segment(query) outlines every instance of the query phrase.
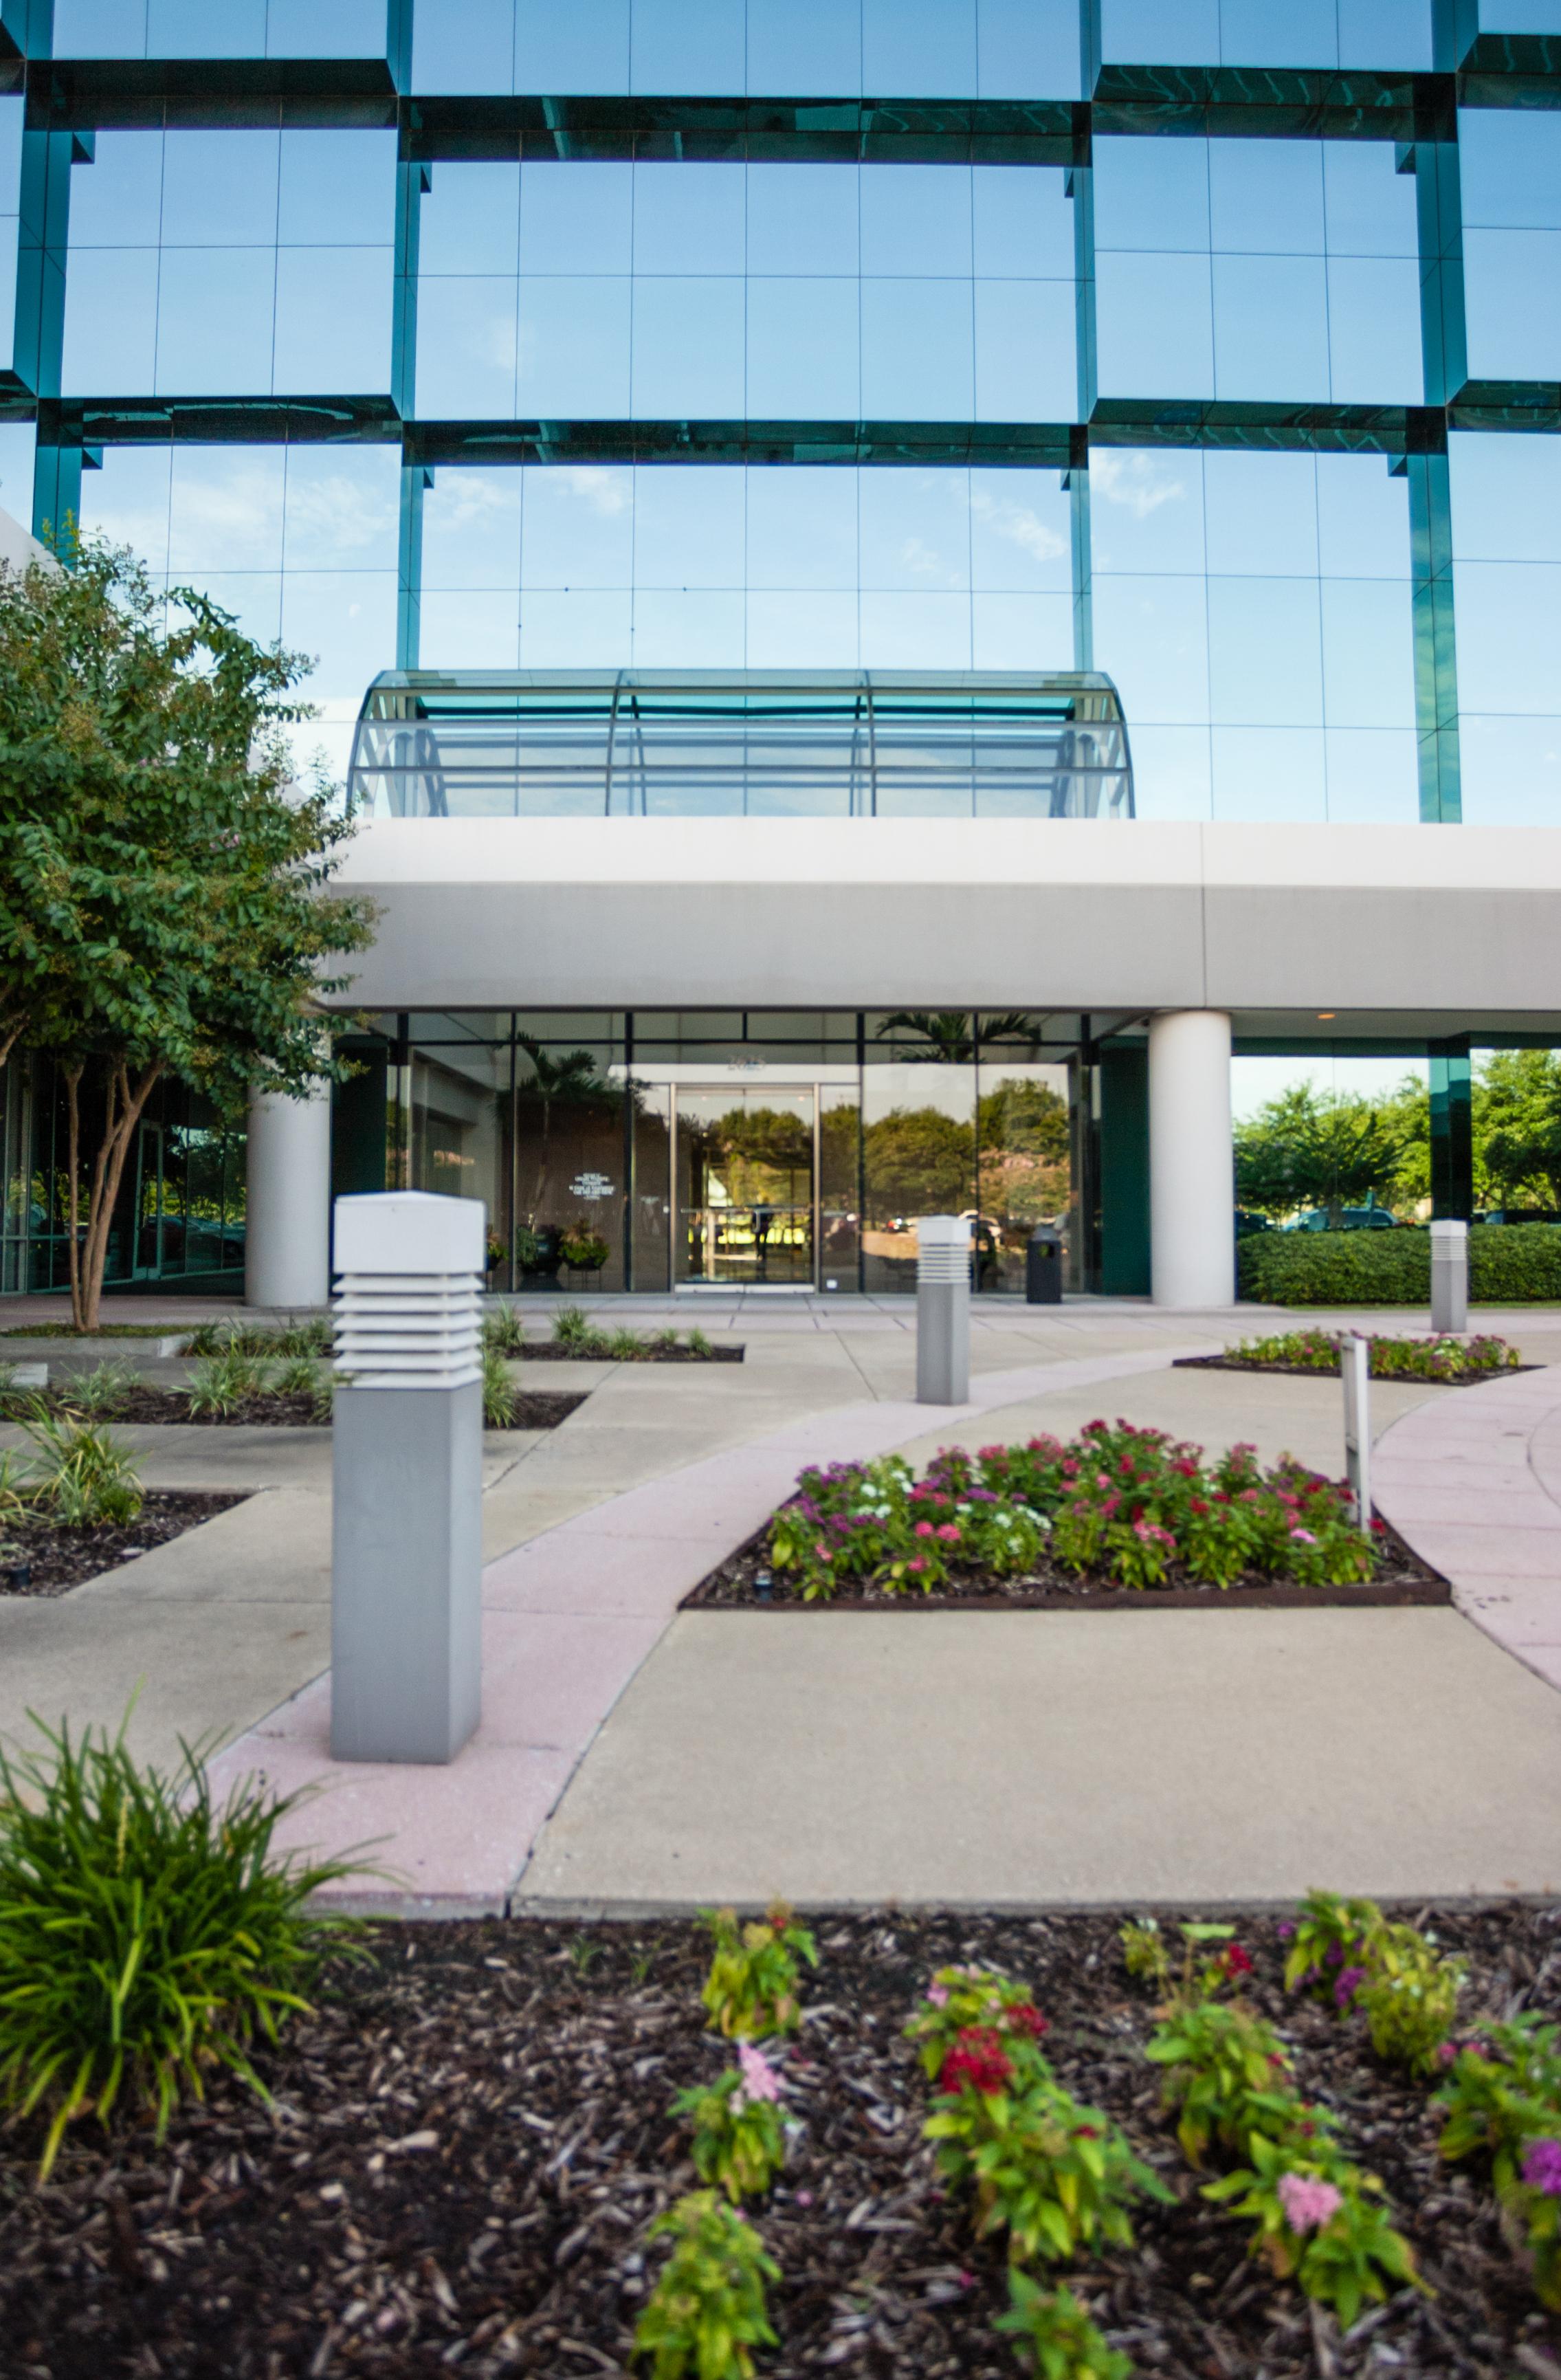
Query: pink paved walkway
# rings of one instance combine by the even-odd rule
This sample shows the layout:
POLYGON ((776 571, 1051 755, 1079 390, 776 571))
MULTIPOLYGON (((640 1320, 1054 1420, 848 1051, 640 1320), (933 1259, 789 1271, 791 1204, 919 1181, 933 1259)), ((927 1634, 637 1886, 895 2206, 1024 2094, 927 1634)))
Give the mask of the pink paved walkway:
POLYGON ((1422 1557, 1452 1581, 1457 1604, 1466 1616, 1548 1683, 1561 1688, 1561 1366, 1548 1366, 1469 1389, 1441 1391, 1400 1418, 1379 1440, 1373 1454, 1373 1497, 1378 1507, 1422 1557))
POLYGON ((820 1415, 623 1493, 528 1541, 489 1566, 484 1574, 483 1720, 474 1739, 448 1767, 333 1763, 329 1755, 330 1677, 326 1671, 228 1747, 211 1766, 216 1791, 255 1771, 279 1791, 310 1788, 310 1797, 284 1826, 280 1840, 335 1852, 373 1843, 369 1856, 386 1871, 383 1888, 337 1896, 344 1902, 426 1915, 502 1912, 542 1827, 595 1734, 695 1584, 758 1526, 808 1463, 870 1458, 945 1425, 952 1443, 986 1413, 1034 1396, 1157 1371, 1203 1346, 1167 1344, 1157 1350, 1026 1366, 978 1378, 967 1405, 937 1409, 909 1402, 862 1402, 820 1415))

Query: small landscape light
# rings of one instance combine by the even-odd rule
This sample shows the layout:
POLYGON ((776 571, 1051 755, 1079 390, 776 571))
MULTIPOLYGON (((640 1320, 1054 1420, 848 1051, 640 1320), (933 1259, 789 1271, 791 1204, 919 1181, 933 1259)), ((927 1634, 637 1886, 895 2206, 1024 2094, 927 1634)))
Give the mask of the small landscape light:
POLYGON ((1316 1012, 1318 1021, 1331 1021, 1337 1016, 1337 1012, 1316 1012))
POLYGON ((768 1570, 761 1569, 755 1573, 754 1587, 756 1598, 765 1603, 773 1602, 773 1588, 772 1574, 768 1570))

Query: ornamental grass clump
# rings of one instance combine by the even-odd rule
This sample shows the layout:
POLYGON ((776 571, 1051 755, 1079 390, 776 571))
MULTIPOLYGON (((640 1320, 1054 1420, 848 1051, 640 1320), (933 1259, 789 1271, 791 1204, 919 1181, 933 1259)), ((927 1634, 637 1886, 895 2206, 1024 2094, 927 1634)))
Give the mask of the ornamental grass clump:
POLYGON ((767 2286, 780 2279, 780 2269, 747 2220, 709 2189, 680 2198, 650 2225, 647 2237, 671 2239, 672 2250, 636 2323, 633 2354, 649 2362, 652 2380, 751 2380, 754 2369, 751 2349, 779 2344, 768 2318, 767 2286))
POLYGON ((106 2126, 118 2107, 154 2117, 159 2140, 184 2096, 202 2097, 208 2076, 225 2070, 268 2098, 249 2056, 257 2036, 273 2042, 287 2017, 308 2008, 303 1994, 342 1926, 307 1912, 311 1895, 356 1870, 344 1860, 307 1865, 273 1852, 274 1832, 295 1801, 268 1795, 252 1778, 215 1804, 200 1752, 188 1747, 175 1775, 136 1764, 120 1734, 73 1738, 63 1725, 42 1754, 0 1758, 0 2099, 18 2118, 48 2117, 39 2176, 48 2179, 68 2123, 91 2113, 106 2126))
POLYGON ((145 1502, 138 1456, 123 1444, 106 1425, 72 1413, 53 1414, 36 1398, 20 1422, 34 1451, 15 1484, 21 1503, 33 1513, 60 1527, 127 1526, 138 1518, 145 1502))
POLYGON ((798 2030, 801 2022, 799 1988, 802 1961, 816 1968, 819 1959, 812 1933, 795 1922, 788 1903, 773 1902, 762 1922, 741 1923, 732 1908, 700 1911, 697 1921, 714 1938, 712 1963, 701 1995, 710 2028, 728 2038, 752 2040, 798 2030))

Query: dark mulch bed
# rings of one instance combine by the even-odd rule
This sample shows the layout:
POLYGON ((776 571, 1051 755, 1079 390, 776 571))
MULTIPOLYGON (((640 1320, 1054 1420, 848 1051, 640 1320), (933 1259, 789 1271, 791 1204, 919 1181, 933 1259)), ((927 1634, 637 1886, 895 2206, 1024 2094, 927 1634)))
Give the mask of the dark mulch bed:
MULTIPOLYGON (((112 1423, 176 1425, 197 1427, 330 1427, 321 1423, 309 1394, 268 1390, 242 1401, 224 1413, 191 1413, 185 1391, 140 1384, 120 1396, 98 1416, 112 1423)), ((519 1391, 510 1427, 530 1430, 555 1428, 586 1401, 587 1392, 519 1391)), ((54 1413, 72 1411, 68 1390, 56 1386, 43 1393, 42 1401, 54 1413)), ((23 1408, 23 1399, 0 1406, 0 1418, 16 1419, 23 1408)))
POLYGON ((892 1594, 872 1589, 805 1604, 786 1572, 770 1570, 765 1554, 768 1524, 712 1571, 684 1598, 683 1609, 746 1609, 817 1613, 868 1610, 902 1612, 942 1609, 1137 1610, 1151 1609, 1337 1608, 1449 1604, 1449 1584, 1418 1558, 1390 1524, 1381 1538, 1377 1573, 1369 1586, 1310 1586, 1248 1572, 1226 1590, 1198 1583, 1174 1569, 1166 1586, 1129 1590, 1098 1574, 1077 1575, 1042 1554, 1031 1571, 1020 1577, 1002 1577, 974 1567, 951 1569, 948 1588, 932 1594, 892 1594))
POLYGON ((519 1350, 518 1360, 532 1362, 627 1361, 664 1364, 725 1364, 743 1363, 746 1352, 744 1346, 712 1345, 707 1353, 697 1353, 683 1345, 675 1349, 658 1349, 647 1344, 643 1352, 625 1357, 605 1351, 578 1351, 551 1342, 529 1341, 519 1350))
MULTIPOLYGON (((166 2142, 79 2126, 47 2190, 30 2184, 40 2127, 14 2135, 0 2157, 0 2364, 10 2380, 199 2380, 532 2372, 571 2380, 626 2371, 634 2322, 659 2261, 643 2239, 647 2219, 695 2180, 667 2105, 679 2087, 715 2078, 726 2056, 699 2022, 707 1943, 686 1925, 576 1928, 497 1921, 377 1931, 372 1962, 260 2064, 276 2095, 270 2112, 226 2084, 173 2123, 166 2142)), ((802 2044, 784 2054, 787 2103, 801 2125, 784 2177, 755 2217, 784 2276, 770 2302, 781 2345, 758 2366, 780 2380, 837 2368, 882 2380, 1010 2380, 1018 2366, 988 2325, 1005 2302, 1002 2250, 974 2243, 962 2199, 944 2195, 920 2132, 926 2085, 901 2032, 914 1998, 938 1964, 985 1959, 1030 1982, 1053 2027, 1046 2045, 1068 2087, 1117 2118, 1180 2198, 1137 2215, 1137 2246, 1083 2264, 1067 2277, 1138 2371, 1178 2380, 1333 2380, 1392 2374, 1405 2380, 1553 2380, 1561 2367, 1561 2324, 1540 2313, 1506 2247, 1482 2176, 1441 2165, 1427 2091, 1377 2067, 1360 2024, 1283 1997, 1273 1919, 1248 1920, 1255 1998, 1291 2040, 1301 2088, 1337 2111, 1345 2145, 1382 2177, 1435 2297, 1402 2290, 1341 2342, 1332 2323, 1247 2256, 1245 2228, 1203 2201, 1159 2113, 1159 2078, 1140 2055, 1153 2021, 1147 2000, 1126 1985, 1114 1937, 1119 1912, 1029 1919, 883 1912, 818 1922, 823 1965, 808 1983, 802 2044)), ((1561 1961, 1557 1910, 1512 1906, 1480 1913, 1412 1912, 1472 1962, 1464 2015, 1555 2004, 1561 1961)))
POLYGON ((127 1526, 61 1527, 30 1517, 8 1519, 0 1524, 0 1596, 55 1597, 90 1579, 115 1569, 247 1500, 244 1492, 147 1491, 139 1519, 127 1526))
MULTIPOLYGON (((1197 1368, 1326 1380, 1337 1384, 1339 1378, 1337 1368, 1244 1360, 1227 1354, 1202 1357, 1174 1359, 1172 1368, 1197 1368)), ((1470 1386, 1540 1369, 1542 1365, 1521 1364, 1499 1368, 1475 1367, 1432 1377, 1372 1373, 1372 1381, 1388 1385, 1427 1386, 1470 1386)))

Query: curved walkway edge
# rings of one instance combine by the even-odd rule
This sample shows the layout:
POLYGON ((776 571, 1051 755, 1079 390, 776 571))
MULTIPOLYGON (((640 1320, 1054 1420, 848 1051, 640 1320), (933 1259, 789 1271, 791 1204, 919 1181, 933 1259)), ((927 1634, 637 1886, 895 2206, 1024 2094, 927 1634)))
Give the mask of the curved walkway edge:
POLYGON ((1400 1418, 1376 1443, 1372 1484, 1376 1506, 1421 1556, 1450 1580, 1456 1604, 1464 1615, 1548 1684, 1561 1689, 1561 1366, 1548 1366, 1470 1388, 1443 1391, 1400 1418))
POLYGON ((384 1870, 383 1888, 343 1888, 325 1898, 339 1906, 430 1917, 502 1912, 544 1826, 598 1730, 696 1583, 758 1527, 808 1463, 872 1459, 944 1425, 952 1437, 988 1413, 1030 1398, 1166 1369, 1180 1356, 1207 1352, 1203 1342, 1023 1366, 977 1377, 965 1405, 935 1408, 907 1401, 862 1402, 813 1416, 630 1489, 530 1539, 485 1568, 483 1582, 483 1718, 476 1735, 449 1767, 334 1763, 329 1755, 330 1674, 327 1670, 234 1742, 210 1764, 216 1792, 254 1773, 275 1790, 307 1796, 278 1830, 278 1845, 334 1856, 357 1850, 384 1870))

